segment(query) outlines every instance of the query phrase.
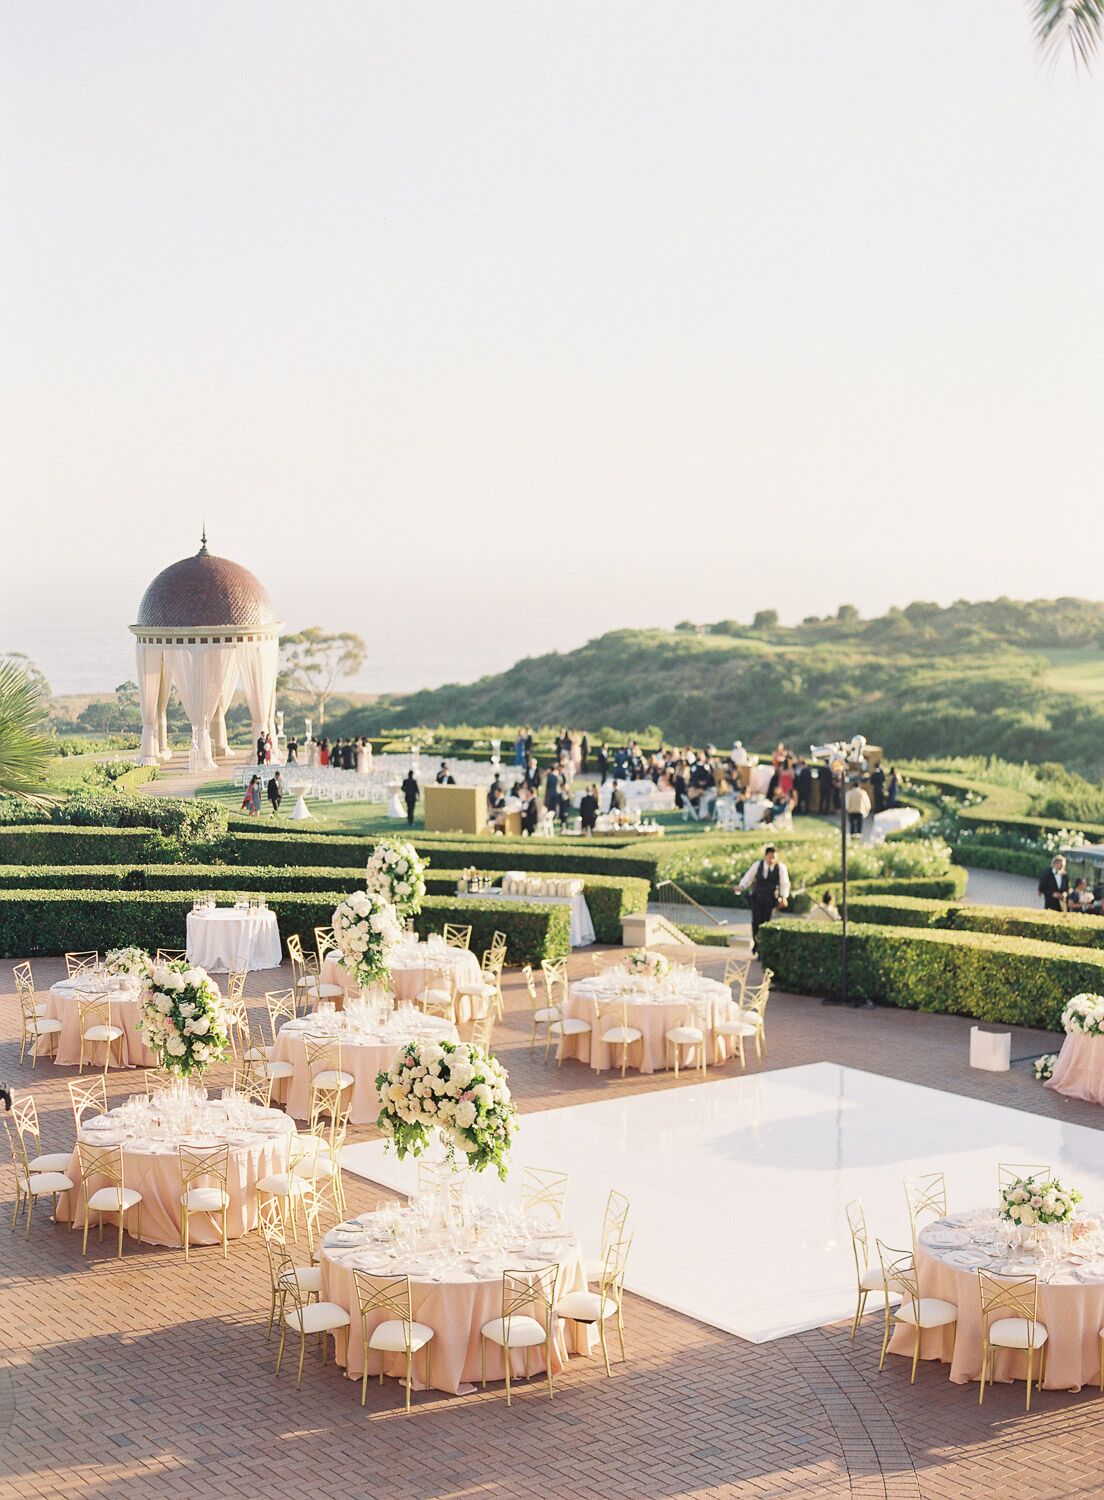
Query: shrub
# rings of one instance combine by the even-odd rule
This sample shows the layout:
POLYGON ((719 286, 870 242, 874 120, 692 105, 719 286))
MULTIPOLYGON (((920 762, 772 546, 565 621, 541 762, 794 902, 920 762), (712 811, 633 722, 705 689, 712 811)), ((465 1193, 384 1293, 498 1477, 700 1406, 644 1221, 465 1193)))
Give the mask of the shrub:
POLYGON ((849 902, 849 915, 856 921, 871 924, 937 928, 950 930, 983 932, 1006 936, 1030 938, 1066 946, 1104 948, 1104 917, 1021 908, 972 905, 960 906, 943 902, 896 897, 859 897, 849 902))
POLYGON ((955 846, 951 853, 956 866, 995 870, 1035 878, 1039 878, 1052 858, 1046 851, 1033 852, 1028 850, 993 847, 971 841, 955 846))
POLYGON ((42 826, 47 818, 49 826, 155 830, 185 847, 210 845, 225 837, 227 830, 226 813, 216 802, 89 789, 76 792, 52 804, 45 812, 7 798, 0 801, 0 824, 42 826))

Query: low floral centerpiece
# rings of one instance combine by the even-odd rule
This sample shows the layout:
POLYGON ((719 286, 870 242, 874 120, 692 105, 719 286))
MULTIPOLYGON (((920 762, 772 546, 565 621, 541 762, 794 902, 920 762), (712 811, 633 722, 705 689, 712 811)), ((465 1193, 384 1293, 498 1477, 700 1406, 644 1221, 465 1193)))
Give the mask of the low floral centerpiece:
POLYGON ((422 858, 410 842, 392 838, 384 838, 378 842, 367 864, 366 885, 368 893, 393 907, 401 925, 420 912, 426 893, 425 871, 429 862, 422 858))
POLYGON ((1085 992, 1072 997, 1067 1003, 1063 1011, 1061 1019, 1064 1030, 1068 1033, 1079 1033, 1096 1036, 1104 1033, 1104 996, 1085 992))
POLYGON ((377 1075, 376 1085, 382 1106, 376 1125, 393 1143, 400 1160, 410 1153, 418 1156, 429 1145, 434 1131, 440 1132, 450 1162, 461 1152, 470 1168, 478 1173, 493 1165, 501 1179, 506 1178, 506 1160, 516 1127, 517 1111, 511 1097, 506 1071, 496 1058, 480 1048, 461 1042, 414 1041, 406 1045, 397 1055, 390 1069, 377 1075))
POLYGON ((1034 1066, 1034 1075, 1037 1081, 1047 1082, 1052 1076, 1058 1060, 1057 1054, 1043 1054, 1035 1059, 1034 1066))
POLYGON ((667 975, 670 969, 669 961, 663 954, 652 952, 645 948, 639 948, 631 952, 626 963, 631 973, 661 978, 667 975))
POLYGON ((1082 1195, 1077 1189, 1067 1189, 1056 1179, 1045 1180, 1031 1176, 1012 1180, 1000 1189, 1000 1218, 1024 1228, 1030 1228, 1041 1225, 1060 1225, 1072 1220, 1075 1207, 1082 1199, 1082 1195))
POLYGON ((390 953, 402 938, 402 925, 392 904, 376 895, 358 891, 345 898, 334 911, 332 924, 335 941, 341 953, 343 966, 362 988, 390 984, 390 953))
POLYGON ((108 973, 119 978, 143 983, 153 967, 153 960, 148 952, 135 946, 131 946, 108 951, 105 956, 105 968, 108 973))
POLYGON ((220 992, 204 969, 190 966, 186 961, 175 961, 163 964, 151 963, 143 981, 144 992, 140 1006, 138 1029, 146 1045, 156 1054, 161 1068, 181 1078, 202 1074, 210 1064, 225 1059, 228 1054, 229 1040, 226 1015, 220 992))

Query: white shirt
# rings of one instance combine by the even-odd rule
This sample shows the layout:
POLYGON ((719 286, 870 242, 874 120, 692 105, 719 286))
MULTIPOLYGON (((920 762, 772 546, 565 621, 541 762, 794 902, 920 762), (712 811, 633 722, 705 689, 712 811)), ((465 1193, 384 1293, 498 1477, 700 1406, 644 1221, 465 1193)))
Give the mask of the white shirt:
MULTIPOLYGON (((780 861, 776 861, 776 867, 779 875, 778 886, 778 898, 783 901, 788 901, 790 893, 790 881, 787 867, 780 861)), ((749 868, 739 883, 738 890, 743 891, 750 887, 754 882, 762 860, 756 860, 749 868)))

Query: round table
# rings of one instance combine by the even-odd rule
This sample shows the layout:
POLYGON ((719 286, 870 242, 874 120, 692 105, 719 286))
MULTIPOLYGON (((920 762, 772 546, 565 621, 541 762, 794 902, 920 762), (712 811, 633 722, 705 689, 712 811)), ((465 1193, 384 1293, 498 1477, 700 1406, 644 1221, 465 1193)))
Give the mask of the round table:
MULTIPOLYGON (((564 1016, 583 1019, 591 1025, 619 1026, 622 999, 627 1007, 628 1025, 642 1031, 642 1041, 629 1046, 629 1065, 646 1074, 667 1067, 665 1032, 680 1024, 688 1002, 705 1001, 709 1006, 709 1025, 738 1020, 739 1012, 727 985, 697 974, 671 974, 661 979, 630 974, 627 969, 617 968, 573 983, 563 1008, 564 1016), (596 1022, 596 1002, 605 1010, 601 1022, 596 1022)), ((597 1071, 614 1066, 615 1049, 598 1041, 592 1032, 562 1037, 561 1056, 590 1063, 597 1071)), ((729 1038, 712 1036, 707 1040, 709 1060, 728 1057, 729 1038)))
MULTIPOLYGON (((431 1356, 432 1388, 455 1394, 468 1393, 480 1379, 481 1327, 502 1314, 502 1271, 533 1269, 554 1262, 560 1265, 556 1297, 588 1288, 578 1237, 559 1224, 521 1230, 508 1251, 480 1249, 474 1237, 469 1250, 450 1250, 446 1232, 423 1227, 413 1251, 397 1251, 393 1231, 412 1211, 393 1206, 359 1216, 351 1233, 343 1233, 340 1226, 326 1234, 321 1249, 322 1299, 337 1303, 351 1313, 351 1326, 336 1332, 336 1357, 350 1378, 360 1378, 364 1369, 363 1333, 353 1273, 355 1268, 380 1277, 410 1274, 413 1318, 434 1329, 431 1356)), ((553 1341, 553 1374, 566 1367, 571 1339, 571 1352, 589 1353, 592 1339, 586 1327, 558 1320, 553 1341)), ((504 1350, 489 1341, 486 1347, 488 1380, 501 1381, 505 1376, 504 1350)), ((405 1355, 382 1355, 386 1375, 405 1376, 405 1355)), ((511 1378, 524 1376, 525 1350, 511 1352, 511 1378)), ((531 1369, 535 1375, 544 1369, 544 1345, 531 1349, 531 1369)), ((414 1362, 414 1387, 424 1389, 424 1357, 418 1354, 414 1362)), ((379 1351, 369 1351, 369 1371, 378 1373, 379 1351)), ((370 1315, 369 1331, 391 1314, 381 1312, 370 1315)))
MULTIPOLYGON (((404 943, 394 950, 390 962, 393 992, 397 1003, 414 1001, 438 971, 448 969, 453 977, 453 988, 464 986, 478 987, 481 977, 480 962, 470 950, 433 945, 423 942, 404 943)), ((339 984, 347 993, 357 991, 357 981, 343 966, 340 955, 332 950, 323 961, 320 977, 323 983, 339 984)))
POLYGON ((411 1010, 405 1015, 396 1014, 386 1026, 354 1031, 341 1023, 331 1024, 314 1015, 284 1024, 277 1033, 272 1060, 292 1063, 294 1076, 273 1080, 273 1098, 286 1104, 287 1113, 296 1119, 309 1120, 310 1112, 306 1041, 341 1043, 341 1069, 354 1077, 350 1116, 353 1125, 375 1124, 381 1107, 375 1084, 378 1073, 390 1066, 397 1052, 413 1039, 459 1041, 456 1028, 446 1019, 411 1010))
MULTIPOLYGON (((958 1308, 957 1335, 953 1325, 921 1332, 920 1357, 949 1363, 951 1382, 962 1383, 981 1379, 982 1337, 978 1268, 996 1275, 1023 1276, 1035 1270, 1039 1276, 1037 1308, 1038 1321, 1048 1329, 1045 1388, 1075 1390, 1098 1381, 1101 1364, 1099 1329, 1104 1325, 1104 1225, 1098 1215, 1078 1215, 1079 1220, 1092 1225, 1091 1231, 1074 1244, 1078 1259, 1064 1258, 1053 1265, 1036 1263, 1032 1255, 993 1247, 1002 1228, 995 1209, 981 1209, 950 1216, 923 1227, 918 1237, 916 1260, 919 1294, 952 1302, 958 1308)), ((1018 1350, 996 1349, 993 1368, 995 1380, 1026 1379, 1026 1354, 1018 1350)), ((911 1326, 896 1325, 888 1351, 912 1357, 914 1334, 911 1326)))
POLYGON ((1044 1086, 1062 1094, 1104 1105, 1104 1037, 1073 1030, 1066 1035, 1052 1076, 1044 1086))
MULTIPOLYGON (((65 979, 51 986, 46 1004, 46 1016, 62 1021, 54 1061, 56 1065, 79 1066, 81 1052, 78 996, 111 1001, 111 1024, 123 1030, 123 1037, 113 1045, 111 1057, 121 1053, 123 1066, 156 1067, 158 1062, 157 1056, 145 1044, 138 1031, 139 1009, 141 991, 115 979, 101 989, 104 982, 88 975, 81 979, 65 979)), ((97 1066, 103 1062, 103 1042, 86 1044, 85 1061, 97 1066)))
POLYGON ((186 920, 187 939, 186 950, 188 962, 209 972, 227 972, 242 965, 249 971, 278 968, 283 960, 276 916, 272 910, 225 907, 189 913, 186 920))
MULTIPOLYGON (((179 1146, 186 1143, 197 1151, 212 1150, 225 1143, 229 1145, 227 1238, 240 1238, 257 1226, 256 1182, 266 1175, 286 1170, 293 1121, 279 1110, 252 1107, 249 1126, 236 1130, 229 1128, 224 1110, 213 1100, 203 1112, 201 1134, 157 1137, 148 1131, 136 1137, 120 1118, 118 1109, 85 1121, 78 1139, 92 1145, 122 1144, 124 1184, 141 1192, 141 1241, 178 1247, 181 1243, 181 1186, 179 1146)), ((79 1156, 75 1149, 66 1173, 74 1183, 71 1207, 63 1196, 58 1217, 80 1226, 84 1223, 79 1156)), ((192 1245, 221 1244, 220 1214, 192 1214, 188 1235, 192 1245)), ((137 1224, 135 1209, 125 1217, 128 1231, 137 1224)), ((117 1224, 116 1214, 104 1214, 105 1223, 117 1224)), ((98 1223, 98 1215, 93 1214, 93 1227, 98 1223)))

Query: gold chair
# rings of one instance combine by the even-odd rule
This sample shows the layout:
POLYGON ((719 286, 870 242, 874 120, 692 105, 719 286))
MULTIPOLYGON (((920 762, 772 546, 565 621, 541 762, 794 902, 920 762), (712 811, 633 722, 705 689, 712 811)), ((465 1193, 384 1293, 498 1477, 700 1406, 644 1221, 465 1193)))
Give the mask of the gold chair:
POLYGON ((34 1004, 35 1014, 41 1017, 47 1014, 47 1002, 37 1000, 34 980, 30 961, 24 961, 13 966, 13 976, 16 984, 17 994, 21 996, 26 993, 34 1004))
POLYGON ((732 992, 732 997, 738 1008, 742 1007, 752 961, 751 956, 739 957, 731 954, 726 956, 722 981, 732 992))
POLYGON ((143 1088, 147 1099, 152 1099, 154 1094, 165 1089, 170 1086, 170 1076, 157 1068, 149 1069, 143 1069, 143 1088))
POLYGON ((54 1203, 54 1217, 56 1221, 58 1197, 64 1192, 72 1194, 73 1182, 66 1173, 59 1171, 36 1171, 32 1169, 21 1132, 13 1130, 6 1119, 4 1125, 15 1176, 15 1200, 11 1228, 14 1234, 22 1204, 26 1201, 26 1223, 25 1238, 29 1237, 33 1207, 39 1196, 51 1196, 54 1203))
POLYGON ((850 1232, 856 1273, 857 1293, 857 1303, 850 1336, 853 1341, 865 1310, 866 1301, 871 1292, 882 1293, 888 1308, 893 1300, 899 1300, 898 1295, 884 1284, 881 1265, 871 1265, 869 1259, 869 1239, 864 1210, 861 1201, 857 1199, 848 1203, 845 1208, 850 1232))
POLYGON ((681 1015, 677 1023, 665 1032, 665 1064, 669 1065, 672 1054, 675 1078, 679 1076, 681 1053, 687 1047, 697 1059, 695 1069, 704 1079, 707 1074, 707 1058, 711 1033, 710 1005, 708 1001, 687 1001, 680 1007, 681 1015))
POLYGON ((503 1350, 507 1406, 511 1405, 511 1354, 514 1349, 525 1349, 525 1379, 530 1377, 531 1349, 544 1345, 547 1386, 550 1399, 554 1396, 552 1366, 553 1343, 555 1324, 554 1300, 559 1276, 559 1264, 553 1263, 536 1270, 507 1270, 503 1272, 501 1316, 483 1325, 480 1331, 482 1388, 486 1389, 487 1369, 487 1342, 493 1343, 503 1350))
POLYGON ((554 1170, 524 1167, 521 1185, 521 1208, 524 1213, 529 1214, 541 1208, 550 1208, 558 1221, 562 1222, 568 1187, 568 1173, 554 1170))
POLYGON ((79 1136, 84 1114, 102 1115, 107 1113, 106 1075, 100 1074, 88 1083, 78 1080, 69 1080, 67 1085, 74 1118, 75 1131, 79 1136))
POLYGON ((910 1222, 913 1245, 915 1249, 921 1214, 930 1213, 936 1218, 944 1218, 947 1213, 947 1193, 944 1175, 942 1171, 905 1179, 904 1188, 910 1222))
POLYGON ((288 1327, 299 1333, 300 1343, 296 1390, 301 1388, 307 1334, 320 1335, 322 1346, 322 1363, 325 1364, 327 1352, 326 1335, 351 1326, 351 1316, 346 1310, 335 1303, 322 1301, 309 1302, 309 1293, 301 1278, 303 1271, 296 1267, 287 1250, 274 1245, 271 1250, 271 1262, 275 1281, 285 1293, 281 1314, 281 1335, 275 1370, 279 1375, 288 1327), (294 1305, 287 1308, 288 1299, 294 1305))
POLYGON ((227 1219, 230 1197, 228 1190, 229 1156, 228 1144, 209 1150, 182 1146, 178 1147, 181 1178, 181 1240, 186 1260, 190 1259, 190 1219, 193 1214, 219 1214, 223 1259, 228 1257, 227 1219))
POLYGON ((118 1232, 117 1257, 122 1258, 125 1219, 132 1208, 137 1208, 134 1238, 141 1240, 141 1192, 125 1187, 122 1149, 120 1145, 96 1146, 78 1140, 77 1149, 82 1181, 81 1188, 84 1201, 84 1225, 82 1253, 86 1254, 90 1213, 97 1213, 100 1237, 102 1241, 104 1215, 111 1212, 117 1216, 118 1232), (106 1178, 106 1185, 92 1191, 91 1183, 94 1178, 106 1178))
POLYGON ((495 930, 492 935, 490 946, 491 952, 500 952, 503 960, 503 964, 505 964, 508 942, 507 934, 499 930, 495 930))
POLYGON ((224 998, 225 1013, 232 1058, 236 1061, 243 1057, 247 1045, 245 1039, 249 1033, 249 1016, 244 997, 240 995, 232 998, 228 993, 224 998))
POLYGON ((74 951, 64 953, 68 979, 74 979, 91 973, 99 962, 100 956, 98 951, 74 951))
POLYGON ((11 1113, 12 1121, 28 1154, 28 1166, 31 1173, 54 1172, 67 1172, 72 1152, 56 1152, 44 1153, 42 1149, 41 1132, 36 1104, 33 1096, 28 1095, 17 1099, 12 1104, 11 1113))
POLYGON ((921 1297, 917 1279, 914 1251, 895 1250, 876 1240, 883 1286, 896 1288, 901 1294, 901 1304, 894 1312, 887 1297, 885 1308, 885 1326, 878 1372, 883 1371, 893 1320, 912 1327, 915 1332, 911 1374, 911 1383, 915 1382, 922 1330, 953 1325, 957 1330, 957 1307, 945 1299, 921 1297))
POLYGON ((33 986, 30 990, 19 988, 18 993, 21 1013, 22 1031, 20 1058, 21 1065, 29 1047, 32 1060, 32 1070, 36 1068, 39 1055, 56 1055, 58 1038, 62 1029, 62 1023, 59 1019, 47 1017, 39 1012, 39 1003, 35 1001, 33 986), (43 1053, 43 1043, 49 1041, 52 1049, 43 1053))
POLYGON ((297 999, 307 1008, 317 1004, 319 1000, 340 998, 345 993, 341 985, 322 982, 319 971, 320 967, 314 954, 305 954, 299 934, 290 934, 287 939, 287 949, 292 968, 293 986, 297 999))
POLYGON ((545 1032, 545 1061, 547 1058, 551 1043, 549 1028, 554 1021, 560 1021, 562 1017, 560 1006, 542 1004, 536 986, 532 965, 526 964, 522 969, 530 1005, 531 1017, 531 1034, 529 1050, 533 1051, 537 1038, 538 1026, 543 1025, 545 1032))
MULTIPOLYGON (((593 1029, 591 1024, 580 1017, 561 1016, 560 1019, 548 1023, 544 1062, 548 1059, 549 1049, 554 1041, 557 1046, 557 1065, 561 1066, 564 1059, 562 1042, 568 1037, 591 1034, 593 1029)), ((598 1020, 598 1008, 596 1004, 595 1011, 595 1025, 598 1020)))
POLYGON ((601 1043, 612 1048, 621 1047, 621 1063, 620 1068, 622 1079, 626 1075, 629 1049, 643 1039, 641 1030, 629 1024, 627 999, 622 998, 614 1001, 605 1002, 595 1001, 595 1023, 601 1043))
POLYGON ((541 968, 544 981, 548 1005, 562 1007, 568 996, 567 957, 554 961, 542 959, 541 968))
POLYGON ((557 1300, 554 1309, 557 1316, 582 1325, 597 1325, 607 1377, 612 1377, 606 1334, 606 1322, 612 1318, 616 1320, 622 1363, 626 1358, 623 1315, 624 1283, 627 1261, 632 1241, 631 1235, 627 1240, 619 1239, 611 1242, 607 1250, 597 1292, 582 1290, 568 1293, 557 1300))
POLYGON ((181 950, 162 948, 157 948, 154 961, 158 965, 187 961, 187 950, 181 950))
POLYGON ((1042 1164, 1002 1163, 998 1165, 998 1194, 1007 1187, 1020 1180, 1031 1178, 1041 1181, 1048 1181, 1051 1176, 1051 1166, 1042 1164))
POLYGON ((445 922, 443 929, 443 935, 445 943, 449 947, 466 950, 470 948, 471 935, 473 929, 471 925, 464 925, 445 922))
POLYGON ((256 1072, 247 1065, 243 1071, 234 1071, 232 1077, 232 1090, 257 1107, 267 1109, 271 1107, 271 1096, 272 1080, 264 1071, 256 1072))
POLYGON ((297 1241, 297 1213, 301 1200, 311 1183, 310 1177, 297 1173, 297 1167, 314 1149, 308 1136, 302 1143, 297 1135, 292 1135, 289 1143, 287 1169, 267 1174, 257 1181, 255 1189, 258 1215, 262 1212, 266 1200, 275 1199, 279 1202, 281 1220, 284 1225, 291 1224, 293 1237, 297 1241))
POLYGON ((340 1040, 328 1038, 321 1040, 305 1038, 304 1043, 307 1064, 308 1084, 309 1117, 312 1123, 316 1121, 319 1111, 316 1092, 340 1100, 342 1095, 348 1092, 351 1100, 351 1092, 355 1082, 355 1076, 343 1068, 342 1047, 340 1040))
POLYGON ((454 992, 457 1001, 468 998, 471 1005, 472 1019, 476 1020, 485 1013, 496 1014, 500 1019, 503 1014, 503 1004, 501 992, 501 959, 490 949, 483 953, 479 979, 470 984, 456 983, 454 992))
POLYGON ((244 1003, 244 993, 248 970, 245 961, 237 958, 228 973, 224 999, 230 1004, 244 1003))
POLYGON ((315 926, 314 931, 316 957, 320 969, 327 955, 332 951, 339 951, 332 926, 315 926))
POLYGON ((979 1388, 979 1404, 983 1403, 987 1376, 992 1385, 994 1350, 1000 1348, 1025 1352, 1027 1359, 1025 1410, 1029 1410, 1035 1353, 1039 1353, 1039 1368, 1034 1374, 1037 1390, 1041 1390, 1045 1372, 1048 1330, 1037 1318, 1038 1279, 1035 1274, 999 1279, 983 1270, 978 1270, 982 1333, 982 1364, 979 1388), (994 1311, 1004 1314, 994 1319, 994 1311))
MULTIPOLYGON (((278 1200, 271 1199, 259 1209, 258 1220, 264 1242, 270 1272, 271 1292, 270 1313, 266 1337, 270 1339, 278 1307, 282 1319, 288 1289, 286 1268, 281 1281, 282 1264, 278 1262, 277 1254, 288 1256, 285 1235, 278 1200)), ((321 1268, 314 1266, 295 1266, 295 1276, 300 1292, 309 1302, 320 1298, 321 1286, 321 1268)))
POLYGON ((770 996, 773 972, 768 968, 763 970, 763 976, 759 984, 747 993, 739 1011, 740 1019, 755 1027, 755 1044, 757 1059, 766 1055, 765 1027, 765 1013, 770 996))
MULTIPOLYGON (((322 1107, 310 1121, 310 1133, 297 1133, 297 1150, 301 1153, 294 1169, 296 1175, 310 1183, 321 1200, 321 1193, 328 1192, 338 1217, 344 1216, 346 1203, 341 1165, 341 1153, 346 1139, 350 1106, 348 1100, 342 1104, 339 1089, 319 1092, 322 1107), (328 1126, 323 1126, 322 1113, 331 1110, 328 1126)), ((312 1236, 308 1225, 308 1244, 313 1247, 312 1236)))
POLYGON ((86 1047, 92 1055, 93 1062, 96 1047, 100 1045, 104 1047, 103 1071, 105 1075, 113 1060, 113 1050, 118 1042, 119 1050, 118 1066, 123 1067, 123 1043, 126 1036, 122 1028, 112 1023, 111 999, 94 996, 84 997, 77 991, 78 1018, 80 1031, 80 1054, 78 1073, 82 1073, 85 1060, 86 1047))
POLYGON ((453 989, 454 974, 450 966, 430 971, 426 984, 415 998, 424 1013, 437 1015, 455 1024, 455 999, 453 989))
POLYGON ((425 1348, 425 1387, 431 1387, 431 1342, 434 1336, 433 1328, 413 1319, 410 1277, 406 1275, 396 1277, 376 1276, 354 1269, 353 1278, 358 1300, 363 1346, 363 1362, 361 1406, 365 1406, 369 1369, 369 1350, 379 1353, 379 1383, 384 1381, 384 1356, 389 1352, 405 1356, 405 1410, 409 1413, 413 1371, 413 1355, 425 1348), (368 1323, 371 1315, 378 1312, 388 1315, 369 1331, 368 1323))
POLYGON ((488 1054, 493 1053, 492 1040, 495 1018, 492 1012, 473 1020, 469 1040, 470 1045, 481 1049, 488 1054))
POLYGON ((611 1189, 608 1195, 603 1216, 599 1257, 587 1257, 583 1264, 588 1283, 601 1278, 610 1245, 624 1238, 629 1212, 629 1201, 625 1195, 611 1189))

